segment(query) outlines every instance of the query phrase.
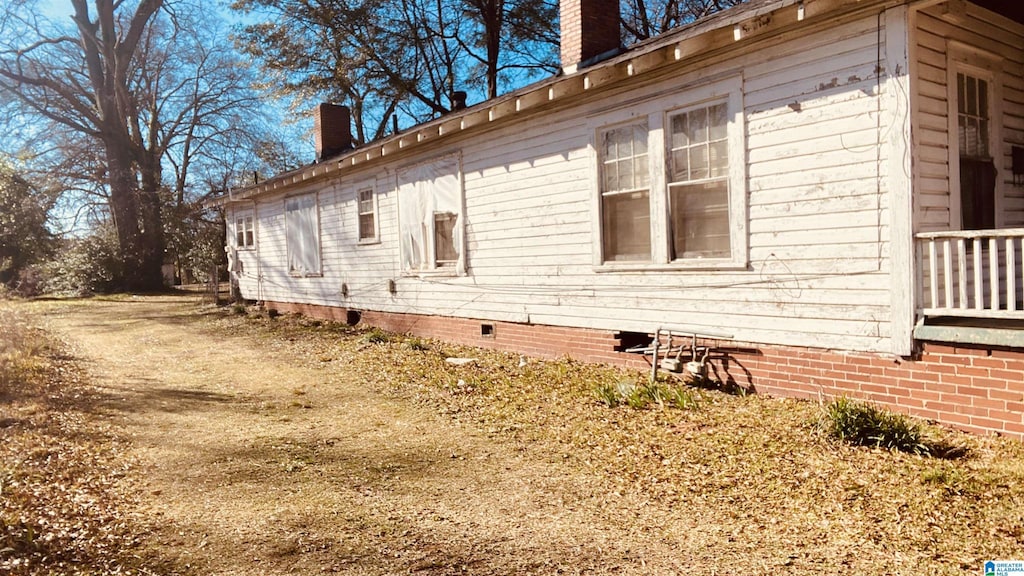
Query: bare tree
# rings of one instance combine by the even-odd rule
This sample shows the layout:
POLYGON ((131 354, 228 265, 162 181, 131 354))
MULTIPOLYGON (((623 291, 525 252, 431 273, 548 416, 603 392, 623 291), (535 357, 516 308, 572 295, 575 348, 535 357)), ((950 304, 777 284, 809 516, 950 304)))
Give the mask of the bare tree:
POLYGON ((622 24, 625 34, 625 44, 627 45, 650 38, 682 25, 688 24, 713 13, 742 3, 747 0, 622 0, 622 24))
POLYGON ((233 50, 223 29, 216 29, 214 18, 198 15, 199 4, 181 0, 140 0, 134 5, 117 0, 69 0, 74 11, 70 26, 41 19, 30 10, 9 11, 0 24, 0 92, 17 101, 20 117, 32 117, 45 129, 30 131, 25 139, 42 166, 58 170, 69 188, 84 192, 78 199, 102 200, 115 225, 124 270, 123 289, 150 290, 162 286, 161 268, 165 261, 167 218, 180 219, 208 189, 196 190, 196 181, 239 179, 239 169, 255 169, 255 160, 227 166, 219 161, 225 150, 246 149, 254 152, 261 142, 261 99, 252 87, 255 76, 233 50))
POLYGON ((450 111, 452 91, 466 89, 494 98, 503 87, 518 88, 536 72, 556 70, 557 10, 553 0, 236 0, 233 6, 265 21, 246 28, 241 37, 245 49, 274 73, 275 88, 306 106, 310 97, 346 102, 352 109, 357 141, 366 142, 383 136, 389 128, 387 120, 396 113, 406 124, 419 122, 450 111))

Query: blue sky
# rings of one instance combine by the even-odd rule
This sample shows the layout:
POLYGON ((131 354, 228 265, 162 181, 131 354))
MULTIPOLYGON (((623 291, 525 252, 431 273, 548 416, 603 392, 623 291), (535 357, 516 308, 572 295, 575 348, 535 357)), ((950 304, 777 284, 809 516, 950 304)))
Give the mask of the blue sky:
POLYGON ((59 18, 69 17, 73 12, 70 2, 67 0, 42 0, 39 4, 44 14, 51 18, 59 18))

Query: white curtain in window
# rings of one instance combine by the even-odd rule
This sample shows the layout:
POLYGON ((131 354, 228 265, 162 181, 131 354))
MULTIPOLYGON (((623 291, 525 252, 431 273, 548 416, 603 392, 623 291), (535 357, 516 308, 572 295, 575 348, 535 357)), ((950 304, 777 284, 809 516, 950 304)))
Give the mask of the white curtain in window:
POLYGON ((286 243, 289 272, 295 275, 305 276, 320 274, 320 250, 319 231, 316 198, 314 194, 286 198, 285 220, 286 234, 286 243))
POLYGON ((461 218, 462 188, 458 173, 458 161, 456 157, 447 157, 435 161, 410 167, 398 173, 399 221, 402 268, 407 271, 430 270, 438 266, 435 230, 435 216, 442 215, 456 218, 452 233, 452 240, 457 262, 462 262, 462 225, 461 218))

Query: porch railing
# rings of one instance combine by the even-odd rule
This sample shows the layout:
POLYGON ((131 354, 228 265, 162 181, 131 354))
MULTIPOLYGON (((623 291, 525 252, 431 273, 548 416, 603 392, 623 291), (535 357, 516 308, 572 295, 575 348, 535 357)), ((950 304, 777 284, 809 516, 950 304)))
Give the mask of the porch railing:
POLYGON ((991 230, 931 232, 916 234, 918 304, 919 312, 926 316, 950 316, 1003 319, 1024 319, 1024 244, 1024 228, 991 230))

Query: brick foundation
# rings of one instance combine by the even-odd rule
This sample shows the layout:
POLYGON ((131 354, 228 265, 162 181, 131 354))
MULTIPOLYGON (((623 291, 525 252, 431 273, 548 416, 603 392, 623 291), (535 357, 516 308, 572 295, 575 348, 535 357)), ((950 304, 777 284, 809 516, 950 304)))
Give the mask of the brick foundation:
MULTIPOLYGON (((902 358, 878 354, 828 351, 820 349, 719 342, 727 351, 722 358, 714 359, 711 370, 720 380, 771 396, 811 398, 845 395, 870 401, 897 411, 932 420, 973 433, 996 433, 1024 440, 1024 349, 957 346, 924 342, 915 358, 902 358)), ((586 362, 645 368, 650 366, 642 356, 615 351, 623 345, 616 332, 433 316, 361 311, 361 323, 391 331, 544 358, 569 357, 586 362)), ((347 309, 303 304, 267 302, 267 308, 343 322, 348 321, 347 309)))

